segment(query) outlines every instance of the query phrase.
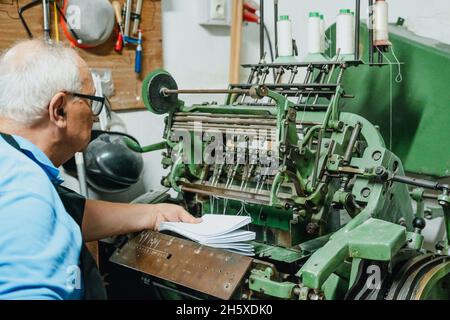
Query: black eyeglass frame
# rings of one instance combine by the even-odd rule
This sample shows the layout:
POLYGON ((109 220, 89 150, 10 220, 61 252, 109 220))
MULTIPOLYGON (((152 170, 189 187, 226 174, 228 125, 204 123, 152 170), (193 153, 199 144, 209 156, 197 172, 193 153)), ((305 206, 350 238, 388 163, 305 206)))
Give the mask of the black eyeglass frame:
POLYGON ((97 96, 89 95, 73 92, 69 93, 75 97, 77 97, 87 99, 93 101, 99 102, 101 103, 101 107, 100 107, 98 112, 94 112, 93 107, 92 109, 92 104, 90 105, 91 109, 92 112, 94 116, 98 116, 101 112, 105 104, 105 102, 106 98, 104 96, 102 97, 97 96))

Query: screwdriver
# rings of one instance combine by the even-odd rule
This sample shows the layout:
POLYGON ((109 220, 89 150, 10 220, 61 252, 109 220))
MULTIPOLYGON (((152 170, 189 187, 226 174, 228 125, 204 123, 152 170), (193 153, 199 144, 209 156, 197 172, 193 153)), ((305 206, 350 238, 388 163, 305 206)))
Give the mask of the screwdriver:
POLYGON ((140 28, 138 31, 138 38, 136 51, 135 60, 135 72, 138 74, 140 74, 142 69, 142 31, 140 28))
POLYGON ((117 40, 115 46, 114 50, 117 52, 121 52, 123 48, 123 34, 122 23, 121 6, 119 2, 117 1, 113 1, 112 4, 114 8, 115 12, 116 19, 119 26, 119 32, 117 40))

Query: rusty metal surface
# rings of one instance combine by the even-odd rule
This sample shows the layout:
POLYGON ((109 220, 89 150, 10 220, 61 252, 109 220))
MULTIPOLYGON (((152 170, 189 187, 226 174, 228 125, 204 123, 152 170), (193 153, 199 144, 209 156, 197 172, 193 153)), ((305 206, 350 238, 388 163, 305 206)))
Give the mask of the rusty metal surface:
POLYGON ((252 263, 251 258, 225 251, 200 245, 194 242, 152 231, 143 231, 119 249, 111 256, 110 261, 129 268, 196 290, 221 299, 230 299, 252 263))

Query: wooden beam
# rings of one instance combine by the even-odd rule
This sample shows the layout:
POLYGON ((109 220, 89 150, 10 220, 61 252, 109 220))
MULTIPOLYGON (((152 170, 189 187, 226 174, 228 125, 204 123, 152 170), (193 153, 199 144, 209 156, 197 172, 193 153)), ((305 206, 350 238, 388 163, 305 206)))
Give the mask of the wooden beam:
POLYGON ((229 81, 231 83, 238 83, 240 76, 240 61, 241 41, 242 35, 243 13, 243 0, 233 0, 232 7, 232 21, 230 37, 230 45, 231 48, 230 53, 230 58, 229 81))

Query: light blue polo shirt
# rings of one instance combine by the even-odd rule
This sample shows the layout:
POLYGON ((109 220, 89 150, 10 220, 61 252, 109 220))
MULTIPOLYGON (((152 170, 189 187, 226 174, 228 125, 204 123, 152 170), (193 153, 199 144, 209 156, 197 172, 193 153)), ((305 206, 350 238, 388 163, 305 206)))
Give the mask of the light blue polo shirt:
POLYGON ((58 184, 62 182, 60 172, 40 149, 29 141, 18 136, 13 136, 25 154, 13 148, 0 135, 0 299, 80 299, 82 295, 82 277, 79 267, 79 260, 82 244, 82 238, 80 228, 66 211, 52 183, 58 184))

